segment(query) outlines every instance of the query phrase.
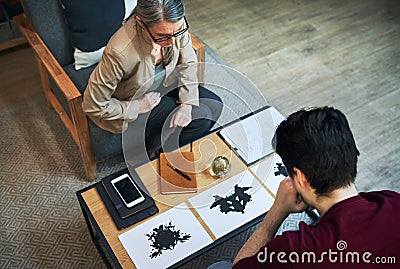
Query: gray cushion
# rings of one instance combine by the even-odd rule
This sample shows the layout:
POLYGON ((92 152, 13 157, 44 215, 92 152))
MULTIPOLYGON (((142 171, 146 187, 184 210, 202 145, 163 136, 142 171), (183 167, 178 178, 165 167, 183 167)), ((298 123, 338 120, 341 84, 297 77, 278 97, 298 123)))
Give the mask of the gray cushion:
POLYGON ((24 12, 30 22, 42 39, 51 52, 60 64, 62 66, 73 63, 73 48, 71 43, 69 31, 66 26, 65 21, 62 14, 62 10, 58 0, 21 0, 24 12))
POLYGON ((83 93, 87 86, 89 79, 90 76, 96 66, 96 65, 91 66, 86 68, 83 68, 79 70, 75 70, 74 65, 75 64, 70 64, 63 67, 64 70, 78 89, 81 93, 83 93))
POLYGON ((114 134, 104 130, 100 128, 89 119, 88 118, 89 126, 89 131, 91 135, 94 151, 95 156, 98 161, 102 161, 122 153, 122 134, 114 134))

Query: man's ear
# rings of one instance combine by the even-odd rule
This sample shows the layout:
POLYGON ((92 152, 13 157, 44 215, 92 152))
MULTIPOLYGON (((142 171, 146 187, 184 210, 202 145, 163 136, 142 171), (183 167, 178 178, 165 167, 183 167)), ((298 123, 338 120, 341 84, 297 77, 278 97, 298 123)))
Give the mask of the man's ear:
POLYGON ((309 184, 305 175, 301 170, 296 167, 294 167, 293 170, 294 171, 293 180, 302 188, 303 188, 309 185, 309 184))

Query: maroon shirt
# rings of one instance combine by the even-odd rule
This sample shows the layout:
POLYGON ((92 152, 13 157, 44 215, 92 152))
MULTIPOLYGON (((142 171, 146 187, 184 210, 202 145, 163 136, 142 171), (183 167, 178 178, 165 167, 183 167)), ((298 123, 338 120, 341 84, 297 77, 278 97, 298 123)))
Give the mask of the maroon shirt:
POLYGON ((376 192, 363 193, 340 202, 331 207, 315 226, 309 226, 303 222, 300 223, 298 231, 288 231, 270 241, 254 256, 240 260, 233 269, 248 268, 254 269, 261 268, 322 268, 326 269, 333 268, 400 268, 400 194, 392 191, 378 191, 376 192))

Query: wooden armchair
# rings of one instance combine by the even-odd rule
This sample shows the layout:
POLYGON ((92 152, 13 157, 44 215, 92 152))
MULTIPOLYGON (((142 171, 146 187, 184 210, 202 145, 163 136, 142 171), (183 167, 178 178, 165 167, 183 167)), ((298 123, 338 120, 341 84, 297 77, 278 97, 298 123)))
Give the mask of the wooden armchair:
MULTIPOLYGON (((87 179, 92 181, 96 176, 96 163, 122 153, 122 135, 109 133, 99 128, 88 119, 82 109, 82 95, 94 66, 77 71, 70 71, 73 64, 73 48, 63 12, 58 0, 21 0, 25 13, 13 18, 17 24, 21 32, 34 51, 46 99, 50 107, 55 110, 74 140, 79 149, 87 179)), ((205 61, 205 46, 192 35, 193 47, 200 63, 205 61)), ((204 71, 199 64, 199 81, 203 81, 204 71)))

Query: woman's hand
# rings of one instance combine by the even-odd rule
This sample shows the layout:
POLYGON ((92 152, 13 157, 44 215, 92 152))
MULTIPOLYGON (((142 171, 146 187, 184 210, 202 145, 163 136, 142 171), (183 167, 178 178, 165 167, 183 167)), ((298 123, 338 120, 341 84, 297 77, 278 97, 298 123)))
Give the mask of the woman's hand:
POLYGON ((146 93, 142 98, 138 99, 139 103, 139 114, 141 114, 146 113, 150 111, 159 104, 161 100, 160 95, 160 93, 156 92, 148 92, 150 93, 146 93))
POLYGON ((187 104, 181 104, 177 111, 174 113, 171 119, 169 128, 182 127, 186 127, 192 120, 191 111, 192 113, 192 106, 187 104))

